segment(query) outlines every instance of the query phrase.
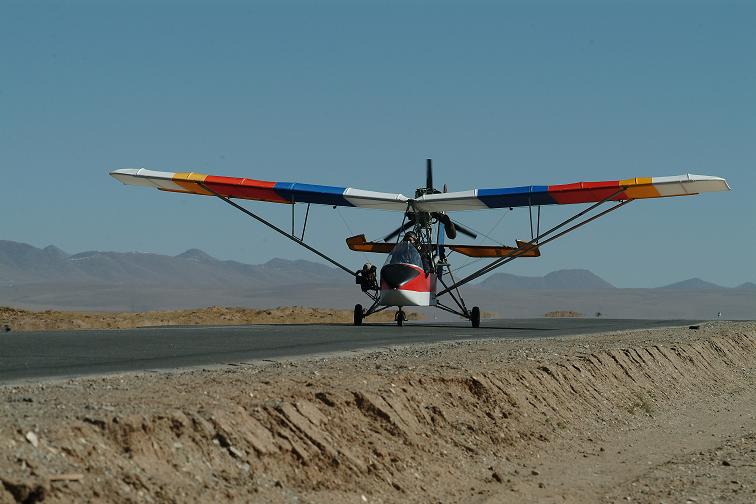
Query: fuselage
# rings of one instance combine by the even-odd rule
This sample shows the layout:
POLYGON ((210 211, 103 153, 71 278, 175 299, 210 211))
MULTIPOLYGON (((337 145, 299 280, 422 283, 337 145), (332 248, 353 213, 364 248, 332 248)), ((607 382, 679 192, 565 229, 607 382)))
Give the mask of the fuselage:
POLYGON ((424 260, 413 244, 406 242, 399 242, 389 255, 380 272, 380 293, 379 304, 389 306, 429 306, 435 304, 435 295, 437 278, 433 266, 424 260))

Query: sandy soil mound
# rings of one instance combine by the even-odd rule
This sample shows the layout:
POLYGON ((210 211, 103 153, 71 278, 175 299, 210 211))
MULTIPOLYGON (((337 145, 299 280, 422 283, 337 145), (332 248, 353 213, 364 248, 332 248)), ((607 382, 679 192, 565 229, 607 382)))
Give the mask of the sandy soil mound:
MULTIPOLYGON (((313 308, 293 306, 264 309, 214 307, 169 311, 131 312, 81 312, 59 311, 30 311, 4 307, 0 307, 0 331, 6 325, 14 331, 60 330, 83 329, 122 329, 149 326, 194 325, 229 325, 307 323, 347 323, 353 320, 353 310, 313 308)), ((369 321, 386 322, 394 320, 395 310, 388 310, 371 316, 369 321)), ((406 313, 409 320, 419 320, 422 315, 411 311, 406 313)))
POLYGON ((670 329, 553 339, 473 341, 395 348, 324 359, 257 363, 225 370, 119 376, 0 388, 0 502, 61 502, 84 501, 157 502, 610 502, 628 499, 643 502, 753 502, 756 492, 752 469, 756 461, 756 395, 755 391, 756 324, 705 324, 700 330, 670 329), (693 485, 690 471, 708 475, 693 485))

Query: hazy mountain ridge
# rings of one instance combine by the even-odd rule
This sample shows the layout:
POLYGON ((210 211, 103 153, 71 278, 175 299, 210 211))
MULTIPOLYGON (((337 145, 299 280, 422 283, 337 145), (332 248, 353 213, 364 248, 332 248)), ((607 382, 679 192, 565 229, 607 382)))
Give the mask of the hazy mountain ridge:
POLYGON ((660 289, 667 289, 671 290, 678 289, 721 289, 726 288, 714 283, 706 281, 697 277, 691 279, 685 280, 657 288, 660 289))
MULTIPOLYGON (((477 285, 483 288, 494 290, 509 290, 513 289, 528 290, 574 290, 578 291, 606 289, 621 290, 587 269, 571 269, 554 271, 542 277, 522 276, 505 273, 499 273, 492 275, 477 285)), ((752 282, 746 282, 735 287, 725 287, 697 277, 654 288, 637 288, 641 289, 680 291, 687 290, 694 291, 717 290, 756 290, 756 284, 752 282)))
POLYGON ((477 285, 484 288, 498 290, 502 289, 539 290, 585 290, 608 289, 617 289, 613 285, 591 272, 584 269, 557 270, 542 277, 521 276, 505 273, 493 274, 477 285))
POLYGON ((199 249, 193 248, 175 256, 175 258, 180 259, 184 259, 196 262, 216 262, 219 260, 199 249))
POLYGON ((114 285, 146 285, 200 287, 266 287, 297 284, 346 282, 347 278, 340 271, 322 264, 301 260, 274 259, 262 265, 253 265, 232 261, 219 260, 198 249, 191 249, 176 256, 136 252, 114 252, 88 251, 70 255, 52 246, 42 249, 16 242, 0 241, 0 282, 8 284, 55 283, 84 283, 114 285))

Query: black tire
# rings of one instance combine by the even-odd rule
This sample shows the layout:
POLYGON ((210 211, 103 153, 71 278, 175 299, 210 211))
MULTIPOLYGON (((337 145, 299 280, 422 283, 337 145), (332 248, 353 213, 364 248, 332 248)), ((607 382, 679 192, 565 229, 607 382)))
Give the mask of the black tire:
POLYGON ((361 326, 363 322, 364 316, 363 312, 363 308, 361 304, 356 304, 354 310, 354 325, 357 326, 361 326))
POLYGON ((480 311, 479 307, 476 306, 472 308, 470 316, 470 320, 472 324, 472 327, 477 328, 480 326, 480 311))

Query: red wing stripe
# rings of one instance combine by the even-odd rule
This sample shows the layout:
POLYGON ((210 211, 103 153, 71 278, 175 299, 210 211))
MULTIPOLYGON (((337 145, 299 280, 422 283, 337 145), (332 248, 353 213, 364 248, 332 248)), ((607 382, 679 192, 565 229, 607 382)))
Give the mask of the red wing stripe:
POLYGON ((207 187, 224 196, 229 197, 249 199, 282 203, 290 203, 274 190, 275 182, 263 181, 244 178, 238 178, 218 176, 208 176, 204 182, 207 187))

